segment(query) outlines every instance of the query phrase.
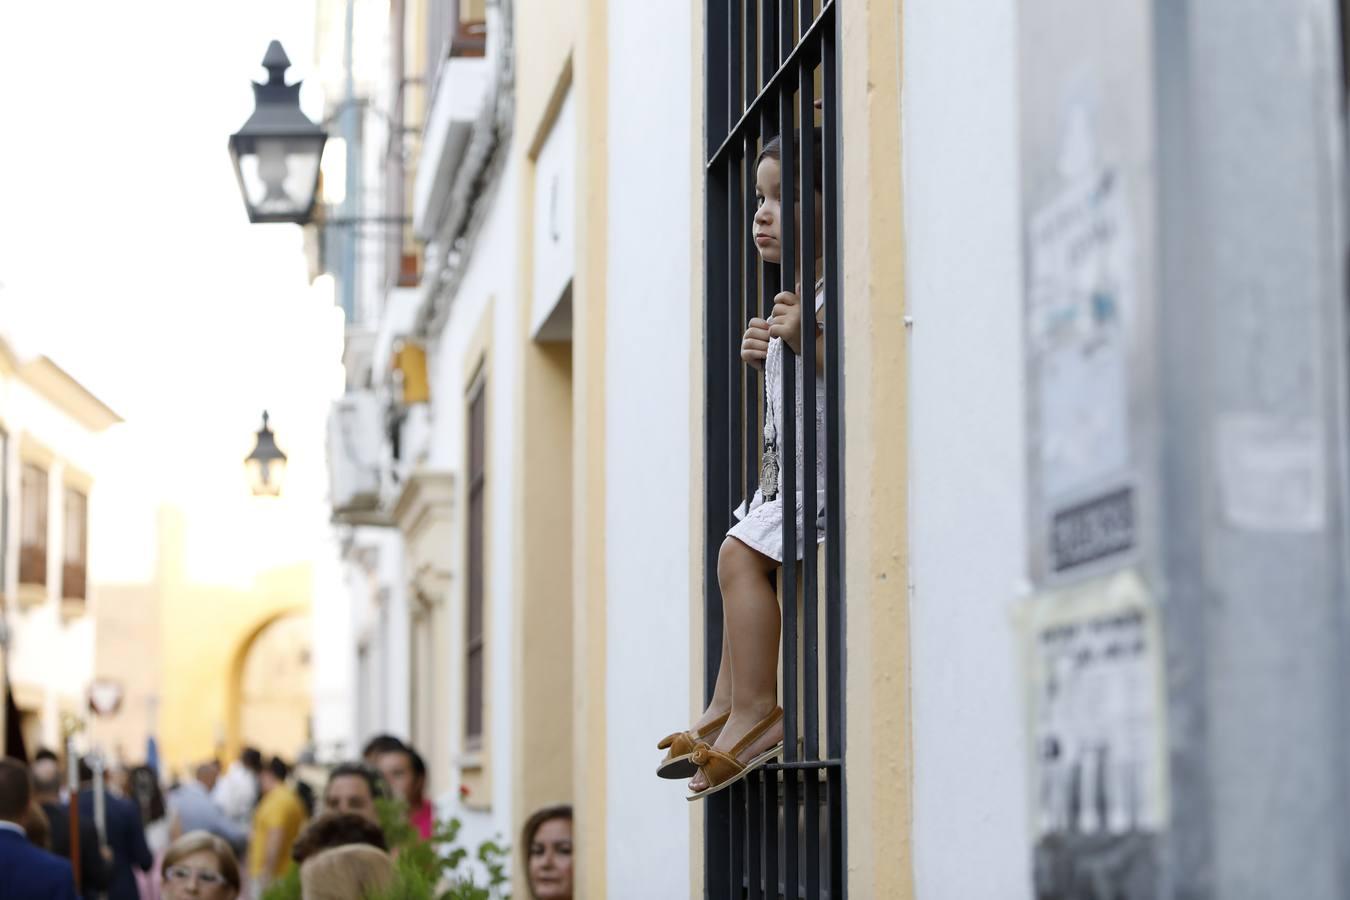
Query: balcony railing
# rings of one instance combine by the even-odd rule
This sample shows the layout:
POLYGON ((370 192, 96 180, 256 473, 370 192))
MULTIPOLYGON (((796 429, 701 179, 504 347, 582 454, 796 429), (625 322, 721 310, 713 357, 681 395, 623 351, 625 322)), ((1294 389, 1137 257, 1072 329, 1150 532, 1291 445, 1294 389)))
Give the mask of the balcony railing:
MULTIPOLYGON (((705 102, 705 392, 708 409, 705 432, 705 661, 706 695, 711 698, 722 646, 722 603, 717 576, 719 548, 733 520, 731 511, 757 491, 765 399, 763 378, 738 356, 741 337, 751 316, 769 318, 776 293, 795 282, 760 260, 749 228, 756 205, 756 161, 767 140, 781 135, 781 222, 815 222, 815 178, 820 177, 823 248, 817 248, 815 229, 783 227, 781 264, 791 273, 810 269, 797 264, 823 257, 825 423, 823 447, 810 423, 801 428, 803 466, 795 467, 797 428, 779 428, 784 547, 789 561, 777 575, 782 611, 781 703, 785 711, 783 759, 706 801, 705 896, 709 898, 841 898, 845 896, 843 559, 842 358, 839 208, 839 126, 836 0, 705 0, 706 45, 705 102), (796 497, 801 497, 801 523, 812 530, 819 514, 817 492, 797 486, 799 478, 814 479, 821 453, 825 458, 824 546, 818 555, 808 533, 802 561, 793 566, 790 549, 797 545, 796 497)), ((802 358, 783 352, 781 423, 795 421, 796 365, 817 372, 815 312, 809 276, 801 280, 802 358)), ((815 423, 817 399, 809 376, 803 379, 802 422, 815 423)))

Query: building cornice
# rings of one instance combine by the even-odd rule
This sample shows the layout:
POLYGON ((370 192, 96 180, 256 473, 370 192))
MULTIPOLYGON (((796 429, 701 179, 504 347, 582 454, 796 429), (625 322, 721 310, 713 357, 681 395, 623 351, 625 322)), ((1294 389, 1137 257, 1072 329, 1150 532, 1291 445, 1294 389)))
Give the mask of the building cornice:
MULTIPOLYGON (((91 431, 99 432, 124 420, 106 404, 47 356, 39 356, 18 367, 18 374, 21 380, 38 393, 91 431)), ((5 347, 0 350, 0 365, 4 364, 2 360, 9 348, 5 347)))

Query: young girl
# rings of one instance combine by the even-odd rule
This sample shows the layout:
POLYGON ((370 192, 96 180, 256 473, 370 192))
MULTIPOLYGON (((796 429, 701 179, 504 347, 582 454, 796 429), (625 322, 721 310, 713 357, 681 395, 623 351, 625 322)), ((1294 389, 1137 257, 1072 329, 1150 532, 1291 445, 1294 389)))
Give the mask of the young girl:
MULTIPOLYGON (((690 731, 671 734, 657 745, 668 752, 658 769, 659 777, 692 778, 689 800, 719 792, 782 753, 782 710, 777 704, 777 671, 781 616, 771 576, 783 563, 783 503, 778 472, 782 464, 783 346, 801 356, 802 310, 797 292, 783 291, 776 296, 770 319, 750 318, 741 349, 742 360, 765 373, 765 423, 760 485, 751 501, 735 511, 738 521, 726 535, 719 554, 718 577, 725 611, 721 662, 711 703, 690 731)), ((756 189, 758 204, 752 223, 754 241, 764 262, 782 264, 780 140, 774 137, 764 148, 757 161, 756 189)), ((817 370, 813 382, 816 395, 816 542, 824 540, 825 406, 823 320, 824 293, 818 281, 815 288, 817 370)), ((793 560, 802 558, 805 541, 801 510, 801 490, 806 487, 803 453, 803 366, 796 365, 796 420, 797 545, 793 560)), ((821 171, 813 171, 815 190, 815 248, 821 249, 821 171)), ((821 257, 817 255, 811 280, 821 272, 821 257)), ((798 270, 797 284, 807 282, 798 270)))

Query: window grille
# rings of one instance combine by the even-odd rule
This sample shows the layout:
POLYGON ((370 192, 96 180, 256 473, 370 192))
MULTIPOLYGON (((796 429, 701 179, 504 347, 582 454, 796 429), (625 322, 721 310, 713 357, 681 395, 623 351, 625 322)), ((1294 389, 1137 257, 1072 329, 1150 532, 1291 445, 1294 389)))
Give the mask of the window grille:
MULTIPOLYGON (((735 507, 755 493, 759 471, 764 388, 762 375, 740 361, 740 342, 750 316, 768 317, 779 289, 795 282, 758 258, 750 228, 755 202, 756 158, 767 140, 782 133, 782 266, 796 273, 798 260, 817 258, 815 228, 789 228, 799 208, 801 222, 812 223, 815 215, 814 171, 821 169, 826 411, 825 446, 816 446, 815 393, 804 378, 803 478, 813 480, 819 453, 826 461, 824 570, 809 548, 800 564, 783 566, 778 577, 783 616, 780 699, 784 712, 784 757, 732 788, 705 800, 705 897, 722 898, 840 898, 845 897, 843 576, 841 318, 837 16, 837 0, 705 0, 705 393, 708 411, 705 426, 705 696, 711 698, 722 645, 722 603, 717 578, 718 553, 735 507), (812 128, 821 128, 818 146, 812 128)), ((794 428, 782 428, 780 494, 785 504, 783 547, 796 547, 797 517, 790 512, 798 491, 794 428)), ((784 354, 782 423, 794 421, 795 366, 816 370, 815 340, 803 339, 801 360, 784 354)), ((804 336, 815 335, 816 320, 809 275, 800 293, 804 336)), ((808 530, 819 512, 815 490, 801 491, 802 520, 808 530)))
POLYGON ((483 731, 484 680, 484 532, 486 467, 485 452, 486 447, 485 380, 480 378, 469 394, 467 439, 468 473, 467 483, 468 521, 467 600, 466 605, 466 697, 464 730, 467 747, 475 750, 481 743, 483 731))
POLYGON ((45 586, 47 582, 48 494, 48 476, 46 471, 37 465, 24 464, 21 477, 21 531, 19 565, 19 583, 45 586))

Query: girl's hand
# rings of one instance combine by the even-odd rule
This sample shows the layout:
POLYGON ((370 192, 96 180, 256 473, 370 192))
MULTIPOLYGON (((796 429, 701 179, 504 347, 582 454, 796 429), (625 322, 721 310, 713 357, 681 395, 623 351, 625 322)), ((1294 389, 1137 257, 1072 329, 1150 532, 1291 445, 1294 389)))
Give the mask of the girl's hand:
POLYGON ((785 291, 777 294, 769 323, 769 336, 781 338, 792 350, 795 354, 800 355, 801 327, 801 309, 797 294, 785 291))
POLYGON ((768 344, 770 337, 770 323, 762 318, 751 318, 743 338, 741 357, 745 362, 757 370, 762 369, 763 363, 767 355, 768 344))

